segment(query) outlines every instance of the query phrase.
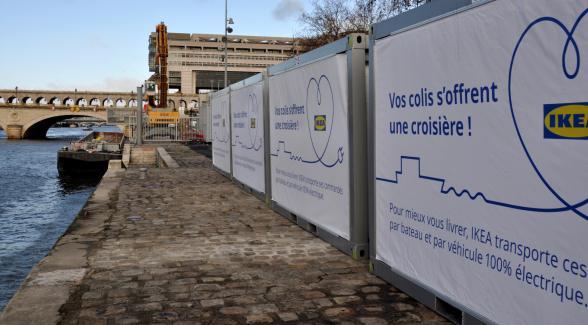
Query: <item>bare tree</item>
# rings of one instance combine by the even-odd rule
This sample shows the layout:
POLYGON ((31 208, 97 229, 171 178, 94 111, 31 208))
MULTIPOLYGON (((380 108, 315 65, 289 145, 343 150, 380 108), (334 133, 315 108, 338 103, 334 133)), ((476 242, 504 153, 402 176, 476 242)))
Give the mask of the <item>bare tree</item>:
POLYGON ((429 0, 314 0, 311 12, 304 12, 300 19, 304 27, 301 43, 309 47, 316 47, 336 40, 350 33, 357 32, 367 33, 371 25, 385 19, 399 14, 420 5, 429 0))

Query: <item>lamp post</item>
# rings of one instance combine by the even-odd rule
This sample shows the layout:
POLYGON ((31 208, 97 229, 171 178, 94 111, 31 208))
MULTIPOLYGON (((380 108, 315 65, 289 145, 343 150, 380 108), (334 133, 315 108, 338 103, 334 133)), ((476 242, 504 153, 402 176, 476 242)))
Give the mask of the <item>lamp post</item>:
POLYGON ((15 95, 16 99, 15 100, 15 104, 19 104, 20 102, 18 96, 18 86, 16 86, 15 89, 15 95))
POLYGON ((228 10, 227 1, 229 0, 225 0, 225 23, 224 44, 224 87, 226 88, 228 85, 228 71, 227 73, 228 65, 228 49, 227 51, 228 43, 228 34, 233 32, 233 30, 229 25, 235 24, 234 23, 233 19, 228 17, 228 10))

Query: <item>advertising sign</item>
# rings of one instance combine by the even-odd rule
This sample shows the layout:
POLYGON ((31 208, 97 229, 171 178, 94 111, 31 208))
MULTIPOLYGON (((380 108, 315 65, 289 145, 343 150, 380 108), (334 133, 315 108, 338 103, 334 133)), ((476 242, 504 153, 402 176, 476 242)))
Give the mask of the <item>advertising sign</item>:
POLYGON ((573 0, 496 0, 446 18, 375 41, 374 49, 375 127, 376 258, 410 279, 488 320, 503 324, 588 324, 588 63, 588 2, 573 0))
POLYGON ((233 174, 236 179, 249 186, 259 192, 265 193, 264 144, 263 98, 263 81, 246 87, 231 91, 231 98, 233 162, 233 174))
POLYGON ((212 118, 212 147, 213 165, 223 171, 229 173, 231 172, 230 129, 229 95, 228 92, 211 96, 212 118))
POLYGON ((270 138, 272 198, 277 203, 291 212, 337 235, 349 240, 350 227, 349 156, 347 68, 346 54, 339 54, 271 77, 269 82, 270 100, 270 138))

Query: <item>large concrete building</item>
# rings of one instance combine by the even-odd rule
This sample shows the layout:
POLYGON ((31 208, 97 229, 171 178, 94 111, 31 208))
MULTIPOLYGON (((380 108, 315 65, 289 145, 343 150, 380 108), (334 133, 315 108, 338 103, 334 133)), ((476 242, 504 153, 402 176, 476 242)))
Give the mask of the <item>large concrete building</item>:
MULTIPOLYGON (((169 79, 169 89, 176 89, 185 94, 196 93, 202 90, 223 88, 224 84, 224 44, 223 39, 224 35, 204 34, 168 33, 169 55, 168 59, 169 79)), ((229 35, 227 48, 228 54, 228 81, 230 85, 262 71, 267 67, 281 62, 299 54, 303 48, 297 44, 294 39, 279 37, 245 36, 229 35)), ((149 41, 149 68, 152 73, 156 71, 155 57, 156 45, 156 33, 151 33, 149 41)))

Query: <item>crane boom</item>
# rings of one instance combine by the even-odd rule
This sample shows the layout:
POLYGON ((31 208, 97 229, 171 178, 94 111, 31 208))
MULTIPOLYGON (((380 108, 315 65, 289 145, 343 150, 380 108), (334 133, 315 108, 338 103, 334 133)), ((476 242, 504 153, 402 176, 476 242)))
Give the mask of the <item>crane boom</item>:
POLYGON ((169 85, 168 82, 168 68, 167 64, 168 54, 168 41, 167 28, 165 24, 162 22, 156 26, 156 41, 157 45, 156 58, 157 65, 159 66, 159 103, 158 107, 163 108, 167 107, 167 97, 169 85))

